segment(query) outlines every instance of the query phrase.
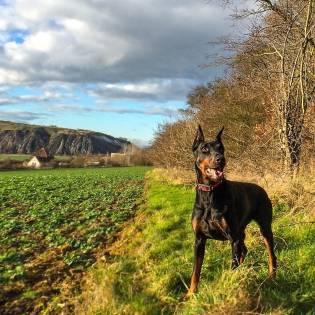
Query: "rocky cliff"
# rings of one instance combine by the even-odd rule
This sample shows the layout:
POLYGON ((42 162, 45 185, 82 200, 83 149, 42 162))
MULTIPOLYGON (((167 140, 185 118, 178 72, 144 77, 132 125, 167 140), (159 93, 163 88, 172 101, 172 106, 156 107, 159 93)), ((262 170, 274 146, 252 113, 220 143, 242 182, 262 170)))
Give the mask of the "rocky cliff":
POLYGON ((68 155, 91 154, 119 152, 131 143, 124 139, 114 137, 101 133, 89 131, 79 130, 63 129, 55 127, 46 127, 12 123, 4 122, 0 122, 0 153, 8 153, 31 154, 44 147, 53 155, 68 155))

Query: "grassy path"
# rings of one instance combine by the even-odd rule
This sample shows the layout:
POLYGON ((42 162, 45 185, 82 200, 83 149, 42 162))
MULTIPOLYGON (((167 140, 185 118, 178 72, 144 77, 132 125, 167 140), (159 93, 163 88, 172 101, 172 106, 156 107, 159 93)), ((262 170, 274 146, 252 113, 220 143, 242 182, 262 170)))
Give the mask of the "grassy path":
POLYGON ((194 191, 191 187, 159 181, 158 176, 162 174, 152 172, 147 177, 146 204, 139 212, 134 222, 130 222, 125 228, 119 239, 111 248, 108 257, 93 267, 85 281, 82 294, 76 303, 77 314, 182 314, 310 314, 315 314, 315 225, 307 222, 314 221, 314 211, 311 207, 313 183, 306 186, 300 183, 290 184, 280 189, 268 189, 274 205, 274 225, 276 252, 279 262, 279 269, 276 281, 267 280, 267 254, 257 226, 252 222, 247 229, 246 243, 249 251, 244 264, 235 271, 230 271, 230 246, 227 242, 208 241, 199 292, 187 302, 180 302, 180 298, 184 293, 189 282, 193 260, 193 237, 190 225, 190 218, 194 197, 194 191), (303 224, 295 224, 303 221, 303 224))

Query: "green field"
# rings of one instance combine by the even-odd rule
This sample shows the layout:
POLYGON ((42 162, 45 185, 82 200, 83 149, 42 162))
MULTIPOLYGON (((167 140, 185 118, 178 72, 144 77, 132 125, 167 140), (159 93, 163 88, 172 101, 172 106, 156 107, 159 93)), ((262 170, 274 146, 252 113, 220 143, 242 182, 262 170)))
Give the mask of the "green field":
MULTIPOLYGON (((10 160, 13 161, 25 161, 29 160, 32 156, 33 155, 23 154, 0 154, 0 161, 10 160)), ((54 159, 58 161, 66 161, 71 159, 71 156, 61 155, 56 155, 58 156, 54 156, 54 159)))
POLYGON ((38 313, 50 302, 56 297, 65 286, 74 287, 85 268, 94 263, 97 257, 105 254, 106 244, 113 240, 113 236, 125 221, 134 214, 136 204, 142 196, 144 175, 148 168, 144 167, 124 168, 68 169, 25 171, 10 171, 0 173, 0 304, 1 314, 19 314, 38 313))
POLYGON ((176 185, 166 181, 160 181, 164 174, 160 173, 148 177, 146 187, 146 203, 138 213, 134 224, 126 229, 119 239, 112 247, 110 252, 112 259, 105 263, 101 261, 91 269, 81 295, 76 302, 76 314, 95 315, 132 314, 151 315, 167 314, 190 315, 231 315, 238 314, 315 315, 315 246, 314 203, 314 179, 302 177, 299 181, 273 182, 274 186, 267 187, 274 206, 274 221, 273 226, 279 266, 276 281, 268 280, 267 254, 257 225, 252 222, 247 229, 246 244, 249 250, 245 262, 235 271, 230 270, 231 250, 230 243, 210 240, 207 244, 205 259, 203 266, 199 292, 188 301, 183 302, 181 298, 187 290, 193 265, 193 235, 190 223, 190 217, 195 193, 192 186, 176 185))
POLYGON ((0 161, 6 160, 19 161, 23 161, 27 160, 32 156, 25 154, 0 154, 0 161))

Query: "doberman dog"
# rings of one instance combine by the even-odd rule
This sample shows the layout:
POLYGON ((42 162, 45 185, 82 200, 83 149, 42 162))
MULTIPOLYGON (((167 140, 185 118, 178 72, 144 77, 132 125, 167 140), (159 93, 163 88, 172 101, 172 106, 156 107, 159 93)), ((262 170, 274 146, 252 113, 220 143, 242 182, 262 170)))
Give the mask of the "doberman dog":
POLYGON ((256 184, 225 180, 224 175, 225 160, 224 153, 224 147, 221 138, 224 127, 219 131, 214 141, 205 141, 204 135, 202 129, 199 125, 192 147, 192 150, 195 157, 195 169, 197 178, 196 191, 196 197, 192 215, 192 226, 195 236, 195 241, 194 252, 195 258, 190 287, 186 295, 188 297, 197 291, 205 250, 206 239, 225 240, 230 241, 232 248, 232 261, 231 268, 235 269, 244 261, 247 251, 244 241, 245 237, 245 229, 249 222, 253 220, 258 224, 269 254, 269 277, 274 278, 276 273, 277 261, 274 252, 274 246, 273 235, 271 227, 272 219, 272 207, 271 202, 265 190, 256 184))

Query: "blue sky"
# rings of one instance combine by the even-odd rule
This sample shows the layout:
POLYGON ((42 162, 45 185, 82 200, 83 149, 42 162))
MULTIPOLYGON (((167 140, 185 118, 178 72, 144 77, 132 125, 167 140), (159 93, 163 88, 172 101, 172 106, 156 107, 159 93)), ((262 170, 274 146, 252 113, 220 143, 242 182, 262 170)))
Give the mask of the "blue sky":
POLYGON ((227 10, 207 1, 175 0, 118 0, 114 1, 64 0, 18 0, 0 1, 0 119, 37 124, 50 125, 99 131, 119 137, 124 137, 142 144, 151 141, 158 124, 178 118, 178 109, 186 107, 186 96, 194 86, 205 83, 223 74, 223 69, 200 67, 210 61, 206 56, 216 53, 215 49, 206 43, 220 36, 239 33, 231 21, 227 10))

